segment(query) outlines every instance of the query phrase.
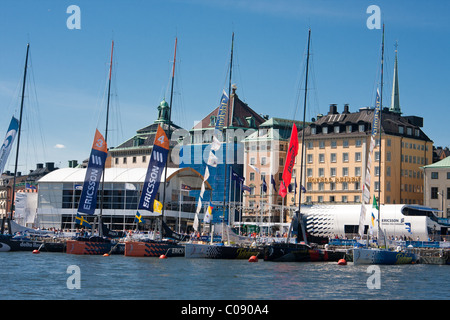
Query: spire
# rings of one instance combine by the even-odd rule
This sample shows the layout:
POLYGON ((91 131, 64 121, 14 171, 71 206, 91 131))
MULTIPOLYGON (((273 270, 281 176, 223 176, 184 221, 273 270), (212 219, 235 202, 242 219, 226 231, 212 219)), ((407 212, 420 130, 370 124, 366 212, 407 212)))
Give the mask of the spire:
POLYGON ((391 104, 390 111, 396 113, 401 114, 400 104, 399 99, 399 94, 398 73, 398 67, 397 50, 398 44, 396 41, 395 48, 395 57, 394 74, 392 91, 391 104))

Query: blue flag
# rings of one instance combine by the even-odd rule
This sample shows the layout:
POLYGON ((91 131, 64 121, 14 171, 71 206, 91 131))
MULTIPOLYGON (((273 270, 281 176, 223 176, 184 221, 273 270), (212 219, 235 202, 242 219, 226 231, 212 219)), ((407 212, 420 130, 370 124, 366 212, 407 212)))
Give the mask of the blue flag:
POLYGON ((262 187, 263 192, 266 193, 267 191, 267 185, 265 180, 265 176, 263 176, 263 180, 262 187))
POLYGON ((79 225, 83 227, 91 228, 92 226, 86 221, 88 220, 85 220, 83 216, 82 216, 77 213, 75 220, 77 225, 79 225))
POLYGON ((135 216, 135 220, 133 220, 137 223, 145 223, 145 220, 143 219, 141 214, 137 211, 135 216))
POLYGON ((229 98, 225 91, 223 91, 223 93, 218 111, 215 127, 214 135, 217 137, 217 133, 221 131, 222 131, 223 127, 225 123, 225 119, 228 103, 229 98))
POLYGON ((276 184, 274 178, 272 174, 271 176, 271 182, 275 191, 276 193, 277 191, 276 184))
POLYGON ((19 125, 19 121, 14 117, 12 117, 4 142, 0 149, 0 174, 2 174, 8 157, 14 140, 18 130, 19 125))
POLYGON ((101 177, 102 176, 107 156, 107 147, 106 142, 100 132, 97 129, 96 132, 92 148, 86 173, 82 191, 79 203, 78 212, 94 215, 97 201, 97 193, 101 177))
POLYGON ((163 129, 159 125, 158 127, 148 168, 139 204, 138 209, 141 210, 147 210, 153 213, 153 203, 159 188, 161 175, 166 163, 169 150, 169 141, 163 129))

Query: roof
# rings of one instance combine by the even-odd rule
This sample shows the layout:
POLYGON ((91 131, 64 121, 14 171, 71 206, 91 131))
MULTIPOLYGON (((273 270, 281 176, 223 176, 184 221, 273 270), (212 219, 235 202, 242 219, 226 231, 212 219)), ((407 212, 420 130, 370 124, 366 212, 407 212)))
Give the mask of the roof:
MULTIPOLYGON (((263 117, 250 108, 245 102, 241 101, 233 89, 233 93, 231 94, 231 98, 233 102, 232 106, 232 110, 227 110, 227 119, 224 127, 228 128, 232 127, 239 128, 258 128, 262 123, 266 121, 263 117), (247 118, 250 117, 254 119, 254 124, 252 125, 248 123, 247 118)), ((218 106, 212 111, 192 128, 193 130, 206 129, 212 129, 215 127, 215 123, 211 123, 211 116, 217 116, 218 112, 219 106, 218 106)))
POLYGON ((450 157, 447 157, 442 160, 439 161, 432 164, 421 167, 421 168, 425 169, 432 168, 450 168, 450 157))
MULTIPOLYGON (((147 168, 105 168, 105 183, 144 183, 147 170, 147 168)), ((39 180, 38 183, 81 183, 84 181, 87 168, 62 168, 54 171, 46 175, 39 180)), ((170 181, 172 178, 177 177, 182 178, 183 182, 194 188, 200 188, 201 184, 203 181, 203 176, 192 168, 187 167, 185 168, 167 168, 167 181, 170 181)), ((163 182, 165 177, 165 169, 163 169, 160 182, 163 182)), ((206 180, 206 188, 211 190, 211 187, 206 180)))

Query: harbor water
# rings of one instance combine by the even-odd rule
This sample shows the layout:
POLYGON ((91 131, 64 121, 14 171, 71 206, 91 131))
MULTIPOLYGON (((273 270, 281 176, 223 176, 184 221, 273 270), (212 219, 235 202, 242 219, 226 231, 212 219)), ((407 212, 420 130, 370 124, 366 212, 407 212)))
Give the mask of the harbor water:
POLYGON ((425 264, 409 265, 377 266, 371 270, 369 266, 353 265, 350 261, 345 267, 334 262, 302 263, 280 263, 261 260, 253 264, 245 260, 226 260, 174 258, 163 259, 126 257, 121 255, 101 256, 73 255, 58 253, 7 252, 0 254, 1 267, 0 272, 1 280, 0 293, 3 300, 154 300, 332 300, 336 299, 343 300, 450 300, 450 269, 448 265, 429 265, 425 264))

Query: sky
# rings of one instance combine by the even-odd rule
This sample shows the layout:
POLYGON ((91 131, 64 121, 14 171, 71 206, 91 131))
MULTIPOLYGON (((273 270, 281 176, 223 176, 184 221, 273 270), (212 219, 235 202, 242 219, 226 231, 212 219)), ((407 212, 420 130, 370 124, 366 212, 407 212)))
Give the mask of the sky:
MULTIPOLYGON (((439 0, 424 1, 404 0, 178 0, 0 0, 0 106, 4 115, 0 120, 0 135, 5 134, 12 115, 19 116, 20 101, 27 42, 30 43, 30 56, 25 97, 19 170, 26 172, 40 163, 53 162, 60 168, 67 167, 69 160, 83 161, 89 156, 96 127, 104 134, 105 130, 107 85, 112 40, 114 45, 108 146, 114 147, 134 136, 135 132, 157 119, 157 107, 162 99, 169 101, 175 38, 178 39, 174 87, 172 121, 187 130, 219 105, 222 89, 227 91, 232 32, 234 39, 232 84, 236 84, 238 96, 258 113, 272 117, 300 120, 302 114, 308 29, 311 28, 311 50, 308 89, 307 120, 328 112, 330 104, 337 104, 339 113, 347 103, 351 112, 374 104, 376 88, 380 86, 381 29, 369 29, 367 23, 375 17, 369 6, 376 5, 380 10, 380 19, 385 25, 385 49, 383 95, 383 105, 389 108, 392 85, 395 43, 398 43, 399 85, 401 110, 405 116, 413 115, 425 118, 423 130, 437 146, 450 146, 445 129, 448 122, 450 54, 450 2, 439 0), (68 9, 72 4, 79 7, 79 15, 68 9), (79 29, 68 28, 68 24, 79 22, 79 29)), ((5 169, 14 171, 14 150, 5 169)))

